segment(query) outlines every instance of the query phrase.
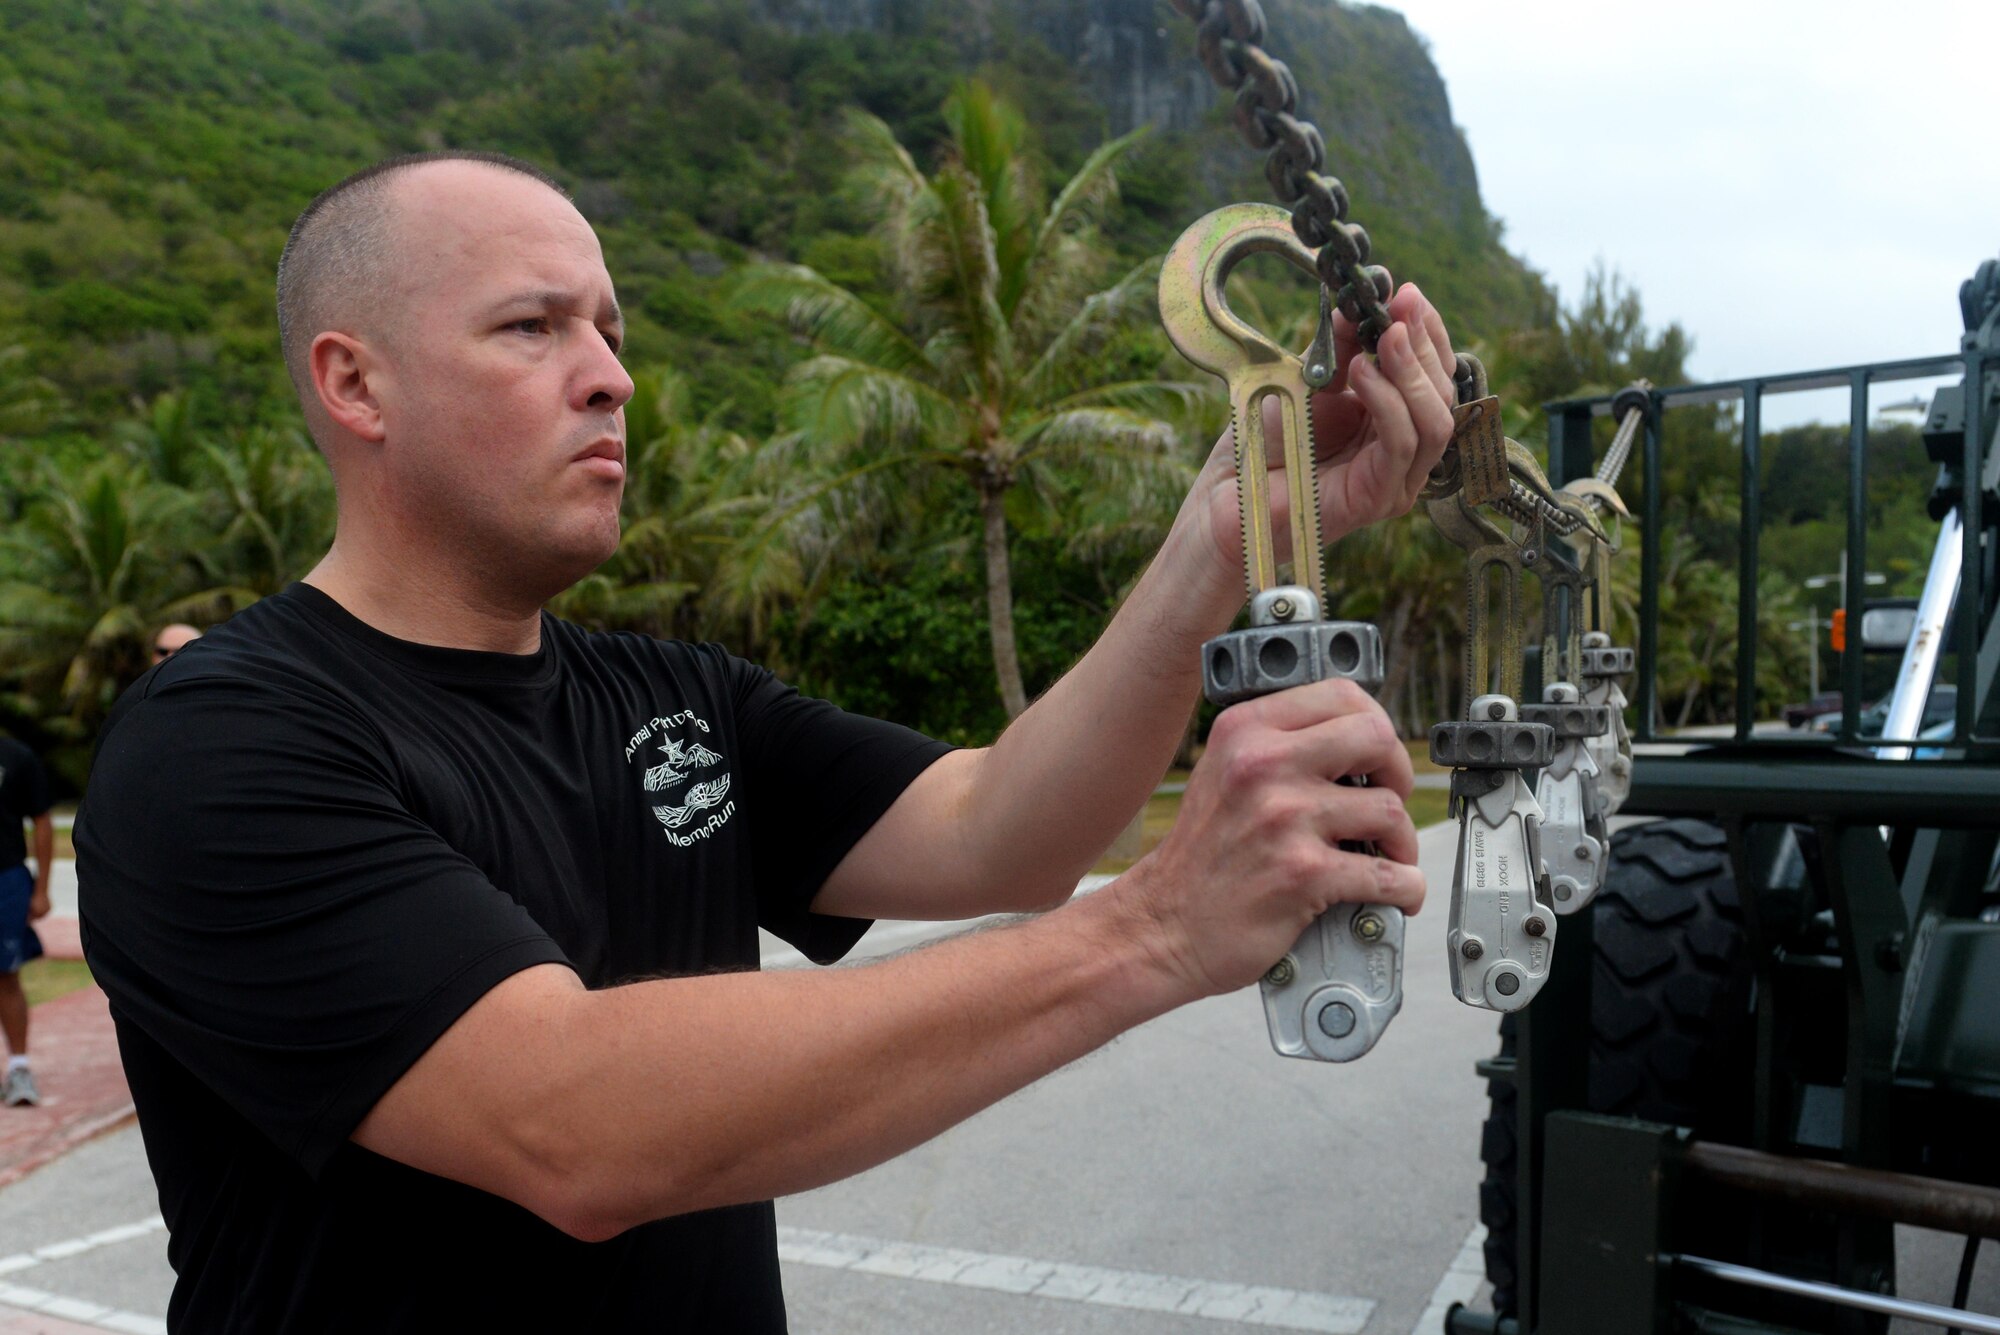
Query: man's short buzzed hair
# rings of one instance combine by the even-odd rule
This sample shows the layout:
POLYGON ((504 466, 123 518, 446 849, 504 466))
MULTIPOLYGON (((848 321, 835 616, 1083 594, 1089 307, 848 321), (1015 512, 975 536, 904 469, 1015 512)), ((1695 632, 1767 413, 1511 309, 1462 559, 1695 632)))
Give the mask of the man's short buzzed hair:
POLYGON ((365 292, 379 286, 385 262, 392 253, 389 211, 386 204, 389 183, 395 175, 427 163, 454 161, 481 163, 532 178, 568 199, 570 194, 551 175, 536 166, 504 154, 469 150, 449 150, 397 156, 360 170, 316 196, 293 224, 279 263, 277 275, 277 310, 283 357, 295 386, 307 406, 314 402, 308 358, 312 340, 330 324, 332 294, 365 292))

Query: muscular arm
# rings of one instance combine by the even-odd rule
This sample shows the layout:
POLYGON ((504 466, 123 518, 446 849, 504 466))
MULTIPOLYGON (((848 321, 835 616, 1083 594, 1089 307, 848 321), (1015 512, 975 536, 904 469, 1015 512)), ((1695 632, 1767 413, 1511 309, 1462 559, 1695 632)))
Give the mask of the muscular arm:
POLYGON ((888 961, 831 971, 736 974, 654 981, 589 993, 560 965, 525 970, 485 994, 394 1084, 352 1135, 363 1147, 513 1200, 580 1238, 601 1239, 652 1218, 799 1191, 857 1172, 903 1151, 1137 1024, 1189 1000, 1246 985, 1279 956, 1312 918, 1337 899, 1420 904, 1414 834, 1395 794, 1408 786, 1407 761, 1379 709, 1348 682, 1306 687, 1230 712, 1192 782, 1177 831, 1112 889, 1035 920, 965 936, 888 961), (1339 841, 1374 838, 1390 855, 1380 859, 1343 852, 1339 841), (1387 789, 1338 788, 1332 780, 1349 773, 1374 773, 1387 789))
POLYGON ((1175 543, 1189 541, 1177 531, 1088 654, 987 748, 949 753, 920 775, 833 872, 812 905, 819 912, 853 917, 954 918, 994 912, 1039 910, 1062 902, 1160 780, 1172 757, 1199 692, 1198 645, 1227 625, 1240 598, 1241 581, 1211 580, 1208 587, 1176 586, 1175 543))
MULTIPOLYGON (((819 912, 855 917, 948 918, 1045 908, 1064 900, 1165 773, 1199 694, 1199 645, 1228 626, 1243 597, 1233 446, 1226 435, 1206 464, 1155 560, 1092 650, 988 748, 948 754, 918 778, 832 873, 812 905, 819 912)), ((1414 286, 1405 286, 1390 305, 1399 322, 1381 341, 1380 366, 1361 356, 1352 331, 1340 322, 1342 375, 1314 400, 1327 541, 1371 521, 1407 511, 1451 435, 1452 353, 1442 321, 1414 286)))
POLYGON ((363 1147, 515 1200, 576 1237, 598 1241, 648 1219, 804 1190, 848 1176, 894 1156, 1186 998, 1167 974, 1147 961, 1111 900, 1098 897, 1052 919, 972 935, 864 968, 731 974, 657 981, 589 993, 568 969, 551 965, 524 971, 487 994, 379 1103, 353 1136, 363 1147))

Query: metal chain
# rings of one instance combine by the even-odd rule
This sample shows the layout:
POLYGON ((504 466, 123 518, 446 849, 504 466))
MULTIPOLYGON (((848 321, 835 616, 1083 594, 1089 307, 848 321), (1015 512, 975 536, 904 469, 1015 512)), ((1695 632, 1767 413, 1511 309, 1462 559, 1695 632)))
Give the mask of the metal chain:
POLYGON ((1297 118, 1299 85, 1286 64, 1265 52, 1266 24, 1259 0, 1170 0, 1176 10, 1197 23, 1198 56, 1216 85, 1236 95, 1232 116, 1241 137, 1254 151, 1268 151, 1265 173, 1273 191, 1292 211, 1292 226, 1301 243, 1315 251, 1318 273, 1346 319, 1357 329, 1362 346, 1371 354, 1393 321, 1386 306, 1394 285, 1386 268, 1369 264, 1370 242, 1365 228, 1348 222, 1349 195, 1339 179, 1321 174, 1325 163, 1324 139, 1312 123, 1297 118))

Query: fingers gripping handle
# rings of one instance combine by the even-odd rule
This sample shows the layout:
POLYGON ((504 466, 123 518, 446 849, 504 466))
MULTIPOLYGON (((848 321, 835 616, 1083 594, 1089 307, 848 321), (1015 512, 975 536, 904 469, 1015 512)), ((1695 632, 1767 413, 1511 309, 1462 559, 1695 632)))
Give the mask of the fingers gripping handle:
MULTIPOLYGON (((1371 1050, 1400 1008, 1405 919, 1400 911, 1386 906, 1341 904, 1320 915, 1285 956, 1267 972, 1260 986, 1271 1043, 1280 1055, 1334 1062, 1352 1061, 1371 1050)), ((1253 599, 1250 628, 1213 638, 1203 648, 1204 691, 1211 702, 1226 706, 1286 688, 1337 676, 1354 680, 1373 694, 1384 680, 1380 630, 1369 623, 1321 621, 1319 600, 1308 588, 1282 585, 1253 599)))

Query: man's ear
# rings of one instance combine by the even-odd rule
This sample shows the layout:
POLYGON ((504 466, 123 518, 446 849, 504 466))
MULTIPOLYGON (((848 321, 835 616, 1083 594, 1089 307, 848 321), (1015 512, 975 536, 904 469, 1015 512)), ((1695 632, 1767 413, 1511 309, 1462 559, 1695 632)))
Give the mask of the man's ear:
POLYGON ((366 343, 345 333, 329 331, 317 335, 310 348, 308 364, 314 389, 325 412, 336 426, 366 442, 380 443, 386 435, 376 379, 385 370, 366 343))

